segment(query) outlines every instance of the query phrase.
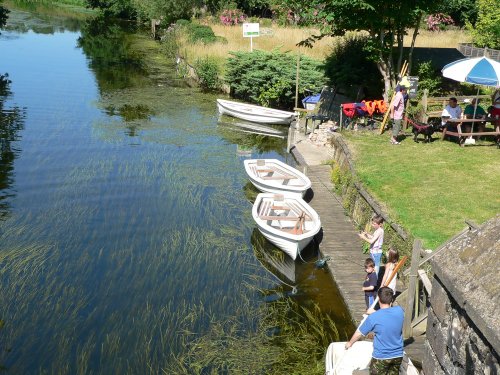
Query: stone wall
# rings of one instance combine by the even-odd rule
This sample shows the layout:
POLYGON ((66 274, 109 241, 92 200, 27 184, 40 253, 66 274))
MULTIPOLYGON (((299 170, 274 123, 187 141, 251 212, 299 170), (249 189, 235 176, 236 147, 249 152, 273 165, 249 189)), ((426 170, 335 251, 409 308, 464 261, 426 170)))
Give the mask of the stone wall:
POLYGON ((500 356, 488 342, 466 312, 451 295, 442 284, 438 277, 434 277, 432 288, 431 306, 428 311, 427 336, 423 365, 423 370, 426 375, 441 374, 451 375, 482 374, 500 374, 500 356))

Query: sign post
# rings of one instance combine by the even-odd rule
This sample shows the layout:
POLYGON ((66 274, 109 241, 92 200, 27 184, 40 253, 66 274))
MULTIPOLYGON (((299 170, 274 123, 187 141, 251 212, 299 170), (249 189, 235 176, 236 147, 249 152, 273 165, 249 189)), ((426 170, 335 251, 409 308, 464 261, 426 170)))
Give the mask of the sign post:
POLYGON ((250 39, 250 51, 253 52, 253 37, 257 37, 260 35, 259 24, 260 23, 243 23, 243 37, 249 37, 250 39))

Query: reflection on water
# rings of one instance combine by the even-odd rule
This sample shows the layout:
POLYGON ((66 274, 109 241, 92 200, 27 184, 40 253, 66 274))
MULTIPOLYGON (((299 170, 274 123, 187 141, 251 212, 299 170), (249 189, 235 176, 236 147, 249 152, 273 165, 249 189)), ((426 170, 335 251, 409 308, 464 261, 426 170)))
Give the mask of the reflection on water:
POLYGON ((11 82, 8 77, 8 74, 0 75, 0 221, 5 219, 9 214, 10 201, 15 195, 15 190, 11 188, 13 184, 14 168, 14 162, 20 151, 16 146, 16 142, 20 140, 20 132, 24 127, 25 110, 16 106, 9 106, 4 103, 12 94, 10 87, 11 82))
POLYGON ((30 31, 40 34, 53 34, 59 32, 68 31, 77 32, 80 28, 84 20, 89 15, 81 11, 77 13, 73 12, 66 8, 54 6, 48 1, 7 0, 2 3, 8 8, 15 8, 15 11, 9 14, 9 21, 4 29, 10 31, 14 31, 18 33, 26 33, 30 31))
POLYGON ((290 287, 295 288, 298 282, 296 266, 296 262, 284 252, 274 246, 261 235, 257 228, 255 228, 252 233, 251 241, 254 251, 256 257, 267 270, 285 285, 290 287))
POLYGON ((87 20, 81 29, 81 36, 78 40, 78 47, 82 48, 89 61, 89 67, 95 74, 101 95, 116 89, 123 89, 131 86, 146 85, 149 83, 142 65, 141 57, 131 49, 131 33, 136 31, 135 24, 124 22, 111 22, 102 16, 87 20))
MULTIPOLYGON (((251 217, 251 206, 243 190, 247 180, 238 149, 248 149, 253 157, 286 159, 284 139, 235 131, 217 125, 215 97, 183 86, 175 77, 175 68, 150 77, 142 56, 133 47, 143 36, 129 33, 119 25, 103 25, 101 19, 86 23, 82 33, 68 31, 43 34, 8 31, 0 37, 0 71, 9 73, 10 83, 4 82, 4 95, 0 97, 2 119, 10 116, 7 139, 10 152, 0 176, 0 194, 8 204, 8 213, 0 224, 0 317, 5 323, 1 335, 0 361, 14 374, 45 373, 206 373, 236 370, 246 373, 279 373, 321 362, 326 342, 345 335, 344 328, 350 324, 329 275, 312 264, 297 264, 298 294, 290 296, 254 255, 252 236, 255 225, 251 217), (282 289, 284 297, 269 302, 266 291, 282 289)), ((319 366, 309 373, 321 373, 319 366)))

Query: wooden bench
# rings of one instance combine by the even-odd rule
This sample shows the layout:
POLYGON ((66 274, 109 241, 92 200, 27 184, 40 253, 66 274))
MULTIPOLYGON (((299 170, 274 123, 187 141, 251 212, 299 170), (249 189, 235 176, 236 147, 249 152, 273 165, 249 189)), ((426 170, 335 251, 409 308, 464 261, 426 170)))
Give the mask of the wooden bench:
POLYGON ((281 175, 277 176, 260 176, 258 177, 264 180, 287 180, 298 179, 298 177, 289 175, 281 175))
MULTIPOLYGON (((297 221, 301 218, 297 217, 285 216, 259 216, 259 218, 263 220, 280 221, 297 221)), ((310 221, 312 221, 312 219, 308 217, 305 217, 305 218, 301 220, 310 221)))
POLYGON ((465 144, 465 139, 469 137, 482 136, 493 136, 498 148, 500 148, 500 125, 496 125, 495 131, 483 132, 462 132, 460 122, 457 125, 457 132, 451 131, 446 128, 443 129, 442 138, 443 139, 448 135, 456 137, 459 139, 459 145, 463 147, 465 144))

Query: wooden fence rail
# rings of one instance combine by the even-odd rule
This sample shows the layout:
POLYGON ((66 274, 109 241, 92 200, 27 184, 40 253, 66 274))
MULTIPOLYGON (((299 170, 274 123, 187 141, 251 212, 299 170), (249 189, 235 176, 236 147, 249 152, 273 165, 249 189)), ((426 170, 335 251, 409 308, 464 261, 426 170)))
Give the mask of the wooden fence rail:
POLYGON ((457 48, 464 56, 469 57, 478 57, 485 56, 500 62, 500 50, 498 50, 487 48, 479 48, 470 43, 459 43, 457 48))

